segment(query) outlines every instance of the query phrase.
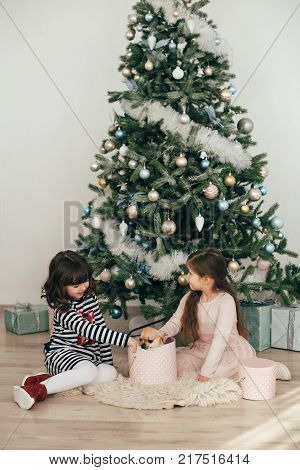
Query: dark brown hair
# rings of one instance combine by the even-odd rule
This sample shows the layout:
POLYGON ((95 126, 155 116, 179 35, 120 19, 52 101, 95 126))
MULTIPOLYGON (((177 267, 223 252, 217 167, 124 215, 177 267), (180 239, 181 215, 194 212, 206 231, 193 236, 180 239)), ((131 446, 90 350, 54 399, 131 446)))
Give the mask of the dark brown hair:
MULTIPOLYGON (((242 313, 240 307, 240 303, 235 290, 228 280, 227 277, 227 266, 226 261, 220 250, 213 248, 207 248, 196 251, 187 258, 187 265, 192 271, 200 276, 210 276, 214 281, 214 287, 216 291, 218 290, 229 293, 235 301, 237 314, 237 328, 240 335, 246 338, 248 338, 247 330, 244 328, 242 320, 242 313)), ((203 291, 193 291, 191 290, 188 296, 185 304, 184 311, 181 322, 181 328, 184 334, 192 339, 192 348, 199 337, 199 327, 197 315, 197 308, 202 292, 203 291)))
POLYGON ((66 286, 71 285, 77 285, 89 281, 89 286, 84 295, 88 296, 92 294, 94 290, 94 284, 92 276, 92 269, 84 258, 73 251, 68 250, 59 252, 50 262, 48 279, 43 286, 42 291, 42 298, 46 298, 47 302, 50 307, 58 310, 63 313, 67 311, 70 307, 72 300, 66 293, 66 286))

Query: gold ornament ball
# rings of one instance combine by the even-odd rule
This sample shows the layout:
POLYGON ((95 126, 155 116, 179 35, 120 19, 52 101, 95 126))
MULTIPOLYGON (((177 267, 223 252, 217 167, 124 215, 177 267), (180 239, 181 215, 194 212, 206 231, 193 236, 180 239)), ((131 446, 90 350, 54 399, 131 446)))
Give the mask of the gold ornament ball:
POLYGON ((148 197, 149 201, 154 202, 156 202, 159 198, 159 193, 154 189, 153 189, 148 193, 148 197))
POLYGON ((182 153, 181 155, 176 158, 176 166, 180 168, 186 167, 188 163, 187 159, 186 158, 182 153))
POLYGON ((147 71, 151 71, 155 68, 154 67, 153 61, 152 63, 149 59, 145 64, 145 68, 147 71))
POLYGON ((210 76, 213 74, 213 68, 210 66, 208 66, 204 68, 204 71, 205 75, 210 76))
POLYGON ((239 263, 237 261, 233 260, 231 260, 228 264, 228 270, 232 273, 234 273, 238 271, 240 267, 239 263))
POLYGON ((111 151, 115 149, 115 143, 110 139, 106 141, 104 145, 106 151, 110 152, 111 151))
POLYGON ((103 189, 105 189, 107 187, 108 183, 105 177, 100 177, 98 181, 99 186, 103 189))
POLYGON ((178 283, 182 286, 187 286, 189 282, 188 283, 188 279, 187 275, 183 274, 181 274, 178 278, 178 283))
POLYGON ((240 209, 240 210, 243 214, 247 214, 251 211, 250 210, 249 206, 245 204, 246 205, 242 205, 240 209))
POLYGON ((126 33, 126 38, 131 41, 132 40, 135 38, 135 30, 131 29, 129 29, 126 33))
POLYGON ((135 288, 136 286, 135 280, 131 277, 129 278, 125 281, 125 285, 127 289, 131 290, 135 288))
POLYGON ((138 216, 138 209, 136 205, 130 205, 130 206, 126 208, 126 212, 129 218, 132 219, 137 218, 138 216))
POLYGON ((173 221, 168 219, 168 220, 163 223, 162 226, 162 232, 166 234, 171 235, 175 233, 176 229, 176 225, 173 221))
POLYGON ((180 17, 179 16, 179 12, 177 10, 173 12, 173 16, 176 18, 180 17))
POLYGON ((264 234, 268 234, 269 232, 270 231, 266 228, 263 228, 263 232, 264 234))
POLYGON ((134 80, 137 81, 139 81, 141 77, 139 74, 135 74, 134 76, 134 80))
POLYGON ((203 191, 204 195, 207 199, 211 200, 215 199, 218 195, 219 194, 219 190, 217 186, 211 183, 209 183, 209 184, 203 191))
POLYGON ((124 67, 122 70, 122 75, 127 78, 131 77, 132 73, 131 74, 131 69, 127 67, 124 67))
POLYGON ((107 152, 103 144, 100 148, 100 153, 105 154, 107 152))
POLYGON ((236 184, 236 180, 235 177, 230 174, 228 175, 224 178, 224 184, 229 187, 231 187, 235 185, 236 184))
POLYGON ((224 102, 230 102, 232 95, 229 89, 225 88, 220 91, 220 99, 224 102))

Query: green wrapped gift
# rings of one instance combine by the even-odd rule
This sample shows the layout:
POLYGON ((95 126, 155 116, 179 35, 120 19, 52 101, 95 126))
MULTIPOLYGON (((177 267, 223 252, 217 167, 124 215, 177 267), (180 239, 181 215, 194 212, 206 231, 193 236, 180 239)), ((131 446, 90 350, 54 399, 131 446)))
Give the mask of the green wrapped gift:
POLYGON ((269 302, 250 304, 241 302, 241 308, 243 312, 244 316, 244 323, 249 333, 249 341, 256 351, 260 352, 271 347, 271 315, 272 307, 274 307, 274 301, 269 302))
POLYGON ((46 305, 38 304, 40 305, 24 304, 17 302, 14 307, 6 308, 4 312, 5 316, 5 325, 7 330, 16 334, 21 335, 35 333, 40 332, 49 331, 48 308, 46 305))

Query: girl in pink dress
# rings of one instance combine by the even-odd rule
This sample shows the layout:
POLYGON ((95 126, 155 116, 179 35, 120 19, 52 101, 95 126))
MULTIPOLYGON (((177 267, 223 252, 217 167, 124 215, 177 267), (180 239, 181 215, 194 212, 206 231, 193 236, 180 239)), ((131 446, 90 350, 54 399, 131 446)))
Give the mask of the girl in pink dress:
MULTIPOLYGON (((192 340, 188 347, 177 348, 177 367, 179 376, 191 371, 196 372, 199 381, 207 381, 211 379, 224 377, 231 378, 237 374, 240 362, 256 356, 256 352, 247 340, 247 332, 242 324, 240 307, 236 292, 227 279, 227 266, 225 258, 219 250, 214 248, 208 248, 197 251, 189 256, 187 262, 190 290, 181 300, 175 313, 167 323, 159 330, 166 336, 175 336, 181 331, 192 340)), ((288 381, 291 377, 288 369, 284 364, 278 363, 277 378, 288 381)))

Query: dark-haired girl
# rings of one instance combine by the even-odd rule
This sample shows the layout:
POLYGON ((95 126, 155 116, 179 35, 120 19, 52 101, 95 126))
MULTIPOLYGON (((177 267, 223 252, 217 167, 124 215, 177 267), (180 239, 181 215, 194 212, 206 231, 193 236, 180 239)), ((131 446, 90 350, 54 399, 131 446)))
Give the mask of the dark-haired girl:
POLYGON ((117 376, 117 372, 112 363, 111 345, 125 347, 130 346, 136 349, 138 341, 126 334, 108 329, 105 324, 104 319, 100 310, 98 300, 93 290, 92 270, 84 258, 74 252, 68 250, 57 254, 50 263, 49 270, 49 275, 43 289, 49 306, 54 309, 53 330, 50 341, 44 346, 45 358, 45 365, 49 374, 42 374, 26 376, 20 387, 14 387, 14 400, 22 409, 30 409, 36 401, 44 400, 50 394, 69 390, 84 385, 93 385, 114 380, 117 376))
MULTIPOLYGON (((214 248, 208 248, 197 251, 189 256, 187 263, 190 290, 181 300, 176 312, 166 324, 159 330, 166 336, 176 336, 181 330, 192 341, 189 347, 177 348, 177 360, 178 376, 188 372, 195 372, 199 381, 206 381, 212 378, 232 377, 237 374, 240 362, 244 359, 255 357, 256 353, 247 340, 247 333, 243 326, 239 301, 235 292, 227 277, 227 266, 225 258, 219 250, 214 248)), ((287 380, 291 378, 288 368, 283 364, 277 362, 277 379, 287 380)))

